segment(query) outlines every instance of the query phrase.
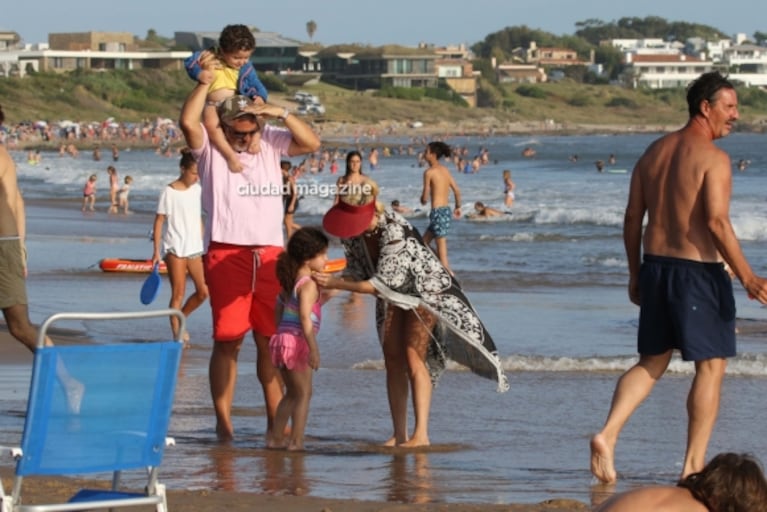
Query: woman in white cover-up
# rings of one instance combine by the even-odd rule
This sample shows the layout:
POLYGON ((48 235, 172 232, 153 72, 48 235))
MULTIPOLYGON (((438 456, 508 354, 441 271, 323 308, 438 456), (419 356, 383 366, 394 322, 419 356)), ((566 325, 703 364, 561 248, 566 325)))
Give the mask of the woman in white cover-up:
MULTIPOLYGON (((198 182, 197 164, 190 150, 185 148, 181 153, 179 178, 164 188, 160 196, 153 231, 154 250, 152 259, 154 265, 161 261, 161 241, 171 287, 171 296, 169 307, 179 309, 187 317, 208 298, 208 289, 205 281, 202 260, 203 249, 201 203, 201 188, 198 182), (184 301, 186 286, 187 272, 192 279, 195 287, 195 292, 184 301), (163 237, 163 226, 167 219, 167 227, 163 237)), ((171 325, 174 339, 178 338, 178 319, 172 316, 171 325)), ((189 340, 188 333, 182 333, 185 342, 189 340)))

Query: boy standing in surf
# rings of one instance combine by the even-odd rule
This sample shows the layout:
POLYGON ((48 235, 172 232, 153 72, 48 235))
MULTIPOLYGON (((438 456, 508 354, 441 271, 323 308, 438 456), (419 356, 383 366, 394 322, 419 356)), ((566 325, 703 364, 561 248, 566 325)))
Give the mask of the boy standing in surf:
POLYGON ((461 191, 447 168, 439 162, 440 158, 451 156, 451 149, 446 143, 437 141, 428 143, 424 153, 424 157, 430 167, 423 173, 423 188, 420 200, 423 205, 431 200, 431 210, 429 215, 430 223, 423 237, 423 242, 431 248, 431 241, 436 239, 436 253, 440 261, 446 269, 450 270, 447 251, 447 237, 452 217, 461 218, 461 191), (455 200, 455 209, 453 210, 448 206, 449 194, 452 189, 455 200))

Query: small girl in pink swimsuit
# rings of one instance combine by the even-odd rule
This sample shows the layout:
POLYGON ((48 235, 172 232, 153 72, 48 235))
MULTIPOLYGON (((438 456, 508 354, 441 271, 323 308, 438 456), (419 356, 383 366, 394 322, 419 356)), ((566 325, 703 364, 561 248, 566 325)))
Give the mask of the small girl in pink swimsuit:
POLYGON ((303 450, 304 435, 312 389, 312 373, 319 368, 320 358, 316 337, 319 330, 321 317, 321 290, 311 277, 314 272, 322 272, 327 261, 328 239, 321 229, 305 226, 295 231, 288 241, 287 248, 278 258, 276 272, 282 289, 275 312, 280 319, 276 334, 271 337, 269 345, 273 365, 280 370, 287 391, 278 406, 271 436, 267 443, 268 448, 286 448, 292 451, 303 450), (292 423, 289 440, 285 440, 283 435, 289 419, 292 423))

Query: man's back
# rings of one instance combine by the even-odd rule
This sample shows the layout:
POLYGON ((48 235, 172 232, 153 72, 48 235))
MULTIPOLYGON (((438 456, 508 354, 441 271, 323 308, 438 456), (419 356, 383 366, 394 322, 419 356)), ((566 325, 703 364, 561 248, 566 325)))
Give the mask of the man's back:
POLYGON ((0 144, 0 237, 16 236, 19 234, 17 220, 18 220, 20 201, 15 164, 4 146, 0 144))
POLYGON ((710 187, 726 178, 721 174, 729 171, 729 157, 714 145, 710 139, 687 127, 663 137, 651 145, 636 165, 634 172, 638 173, 641 201, 649 216, 643 239, 643 251, 648 254, 711 262, 720 260, 719 255, 709 229, 708 205, 710 201, 729 201, 729 190, 719 190, 713 195, 710 187))

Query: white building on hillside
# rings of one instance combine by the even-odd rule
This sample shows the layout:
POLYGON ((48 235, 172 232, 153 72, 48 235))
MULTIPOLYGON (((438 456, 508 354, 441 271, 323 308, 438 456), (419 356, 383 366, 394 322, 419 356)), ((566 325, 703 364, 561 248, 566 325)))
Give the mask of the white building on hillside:
POLYGON ((724 60, 728 65, 730 71, 729 78, 740 82, 747 86, 759 86, 763 87, 767 86, 767 47, 764 47, 751 44, 741 44, 730 48, 725 51, 724 60))
POLYGON ((663 54, 676 54, 681 52, 684 47, 684 45, 676 41, 668 42, 658 38, 648 38, 644 39, 613 39, 609 41, 610 45, 624 53, 645 54, 650 54, 654 55, 663 54))
POLYGON ((633 88, 643 87, 652 89, 685 87, 701 74, 714 69, 713 62, 682 54, 671 55, 663 54, 653 54, 655 55, 626 53, 625 58, 626 69, 624 73, 624 81, 633 88))

